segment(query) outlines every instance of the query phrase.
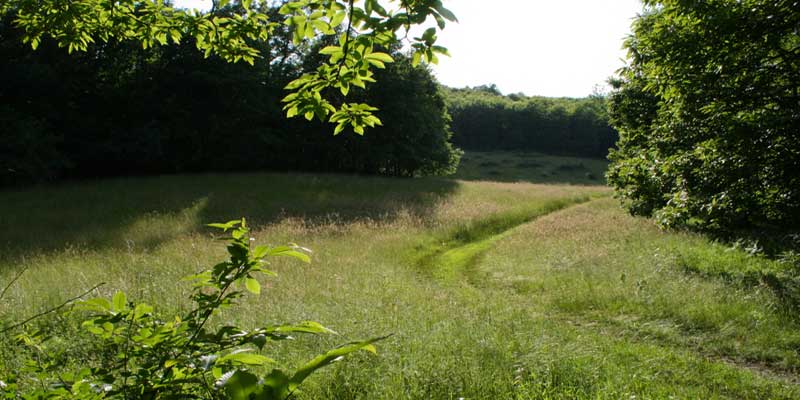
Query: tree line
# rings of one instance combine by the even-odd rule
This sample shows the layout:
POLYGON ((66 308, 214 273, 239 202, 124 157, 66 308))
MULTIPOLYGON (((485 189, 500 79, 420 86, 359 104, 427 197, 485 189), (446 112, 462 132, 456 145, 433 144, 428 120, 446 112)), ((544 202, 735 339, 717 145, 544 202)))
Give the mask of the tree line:
POLYGON ((494 85, 486 85, 477 87, 457 89, 445 88, 445 94, 448 110, 452 118, 453 142, 463 149, 480 151, 511 150, 533 151, 551 154, 603 158, 607 156, 609 148, 613 147, 617 139, 617 132, 609 126, 605 98, 599 95, 579 99, 563 98, 530 97, 520 94, 502 95, 494 85))

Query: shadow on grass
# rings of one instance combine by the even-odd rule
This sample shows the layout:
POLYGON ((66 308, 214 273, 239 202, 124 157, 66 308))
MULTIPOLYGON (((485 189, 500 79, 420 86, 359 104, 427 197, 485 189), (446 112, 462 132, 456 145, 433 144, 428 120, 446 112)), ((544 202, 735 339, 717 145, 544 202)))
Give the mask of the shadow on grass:
POLYGON ((463 156, 461 164, 453 178, 462 180, 475 181, 522 182, 542 184, 605 185, 605 172, 608 166, 608 160, 561 156, 554 156, 537 153, 515 152, 501 152, 468 152, 463 156))
POLYGON ((125 178, 37 187, 0 193, 0 222, 4 228, 0 233, 0 261, 12 262, 21 256, 73 246, 93 248, 124 248, 134 245, 138 248, 155 246, 178 235, 201 230, 206 223, 225 221, 246 217, 251 226, 257 228, 290 217, 304 218, 309 223, 334 221, 344 223, 362 220, 390 222, 401 214, 424 218, 430 215, 436 205, 456 190, 458 182, 442 179, 397 179, 361 176, 251 173, 237 174, 180 175, 142 178, 125 178))

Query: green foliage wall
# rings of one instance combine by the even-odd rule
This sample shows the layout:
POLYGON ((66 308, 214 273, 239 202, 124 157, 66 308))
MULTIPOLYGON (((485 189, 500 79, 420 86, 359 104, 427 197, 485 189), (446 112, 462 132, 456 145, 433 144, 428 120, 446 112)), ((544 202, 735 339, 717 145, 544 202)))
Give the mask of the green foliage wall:
POLYGON ((598 96, 581 99, 530 97, 516 94, 504 96, 493 85, 473 88, 446 90, 447 106, 452 117, 453 139, 457 145, 466 149, 483 151, 500 150, 520 150, 535 151, 553 154, 605 158, 617 139, 616 133, 607 122, 605 99, 598 96))
POLYGON ((723 233, 781 233, 796 231, 800 223, 800 43, 800 4, 796 1, 752 0, 715 0, 711 1, 647 1, 647 11, 634 22, 632 36, 625 42, 629 52, 629 66, 622 71, 610 100, 611 123, 620 131, 619 150, 612 152, 609 179, 633 214, 654 215, 663 226, 686 226, 707 229, 723 233))
POLYGON ((373 128, 363 137, 347 131, 332 137, 329 126, 317 121, 287 120, 280 101, 286 94, 283 87, 305 70, 317 68, 313 59, 302 64, 310 50, 305 45, 297 46, 276 34, 269 41, 255 44, 265 56, 253 66, 229 63, 213 56, 206 60, 188 39, 176 45, 144 49, 130 42, 91 45, 87 52, 68 53, 45 39, 35 52, 21 42, 20 33, 6 17, 0 27, 0 119, 3 128, 0 132, 0 184, 7 185, 70 178, 185 172, 252 170, 260 169, 341 172, 409 176, 452 172, 460 154, 449 142, 450 133, 443 98, 432 76, 425 67, 414 67, 400 54, 394 54, 396 62, 375 73, 382 84, 371 86, 365 91, 352 90, 351 97, 381 108, 377 113, 385 125, 373 128))

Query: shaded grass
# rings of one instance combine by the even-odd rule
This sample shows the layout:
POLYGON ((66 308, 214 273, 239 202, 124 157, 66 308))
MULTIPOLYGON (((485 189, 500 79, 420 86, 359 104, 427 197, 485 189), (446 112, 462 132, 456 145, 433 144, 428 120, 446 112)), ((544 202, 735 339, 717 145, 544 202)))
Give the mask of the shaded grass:
MULTIPOLYGON (((262 283, 263 295, 243 297, 241 306, 219 314, 215 322, 239 324, 245 328, 290 321, 319 320, 342 336, 303 338, 265 351, 288 369, 335 345, 355 339, 395 333, 379 345, 379 356, 362 354, 322 371, 308 382, 299 398, 376 399, 575 399, 672 398, 788 399, 800 397, 797 383, 800 328, 783 312, 775 292, 762 285, 740 285, 712 274, 687 273, 686 260, 701 266, 723 265, 726 270, 779 268, 737 250, 718 249, 700 236, 660 232, 651 222, 626 216, 610 198, 574 204, 609 194, 605 187, 432 180, 397 180, 336 176, 253 174, 249 175, 170 177, 163 183, 146 180, 124 180, 0 194, 1 218, 21 224, 24 207, 13 200, 30 197, 39 205, 28 214, 30 239, 21 240, 14 256, 0 259, 0 282, 5 282, 21 264, 31 266, 0 306, 0 318, 18 319, 103 280, 108 283, 96 294, 106 296, 123 289, 129 298, 155 303, 166 313, 185 309, 190 286, 179 277, 212 265, 225 257, 224 244, 215 241, 199 223, 248 216, 255 226, 255 242, 276 245, 294 241, 315 250, 311 266, 276 259, 270 267, 280 275, 262 283), (469 268, 446 279, 435 279, 416 263, 427 254, 442 256, 453 249, 452 264, 469 268), (82 236, 56 228, 47 239, 49 224, 60 212, 68 222, 103 215, 124 216, 81 231, 82 236), (122 240, 132 233, 104 237, 104 226, 157 239, 147 246, 122 240), (101 204, 90 203, 88 193, 112 192, 124 187, 130 195, 112 194, 101 204), (50 200, 35 198, 45 192, 50 200), (208 204, 196 206, 206 196, 208 204)), ((98 356, 74 321, 58 316, 39 322, 57 336, 51 344, 85 360, 98 356)), ((0 364, 15 370, 18 360, 10 346, 0 347, 0 364)), ((5 232, 8 247, 14 247, 14 232, 5 232)))
POLYGON ((609 162, 601 159, 587 159, 575 157, 554 156, 537 153, 499 152, 467 152, 464 156, 454 177, 458 179, 474 181, 487 180, 491 181, 568 184, 605 185, 605 172, 609 162))
POLYGON ((18 228, 0 230, 0 259, 13 260, 25 255, 72 246, 92 249, 138 247, 151 248, 184 234, 203 231, 202 225, 211 221, 226 221, 247 215, 252 226, 260 227, 289 218, 300 218, 309 223, 345 222, 376 219, 387 221, 409 215, 426 220, 437 203, 444 200, 458 186, 454 181, 439 179, 411 179, 399 181, 384 178, 329 175, 252 173, 248 174, 225 174, 181 175, 141 178, 125 178, 36 187, 31 189, 0 192, 0 225, 18 228))

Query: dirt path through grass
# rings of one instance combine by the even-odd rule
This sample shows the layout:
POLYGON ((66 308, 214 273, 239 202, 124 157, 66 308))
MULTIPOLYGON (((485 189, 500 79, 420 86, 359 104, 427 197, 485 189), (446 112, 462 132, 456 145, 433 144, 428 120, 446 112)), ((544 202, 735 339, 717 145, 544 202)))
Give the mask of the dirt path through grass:
POLYGON ((453 229, 442 237, 437 237, 424 244, 417 247, 417 267, 424 273, 442 282, 452 282, 465 279, 469 282, 475 283, 471 272, 482 257, 493 245, 507 236, 516 228, 543 216, 566 208, 587 202, 591 200, 592 196, 578 196, 570 198, 551 200, 531 208, 506 214, 494 215, 488 218, 464 224, 453 229))

